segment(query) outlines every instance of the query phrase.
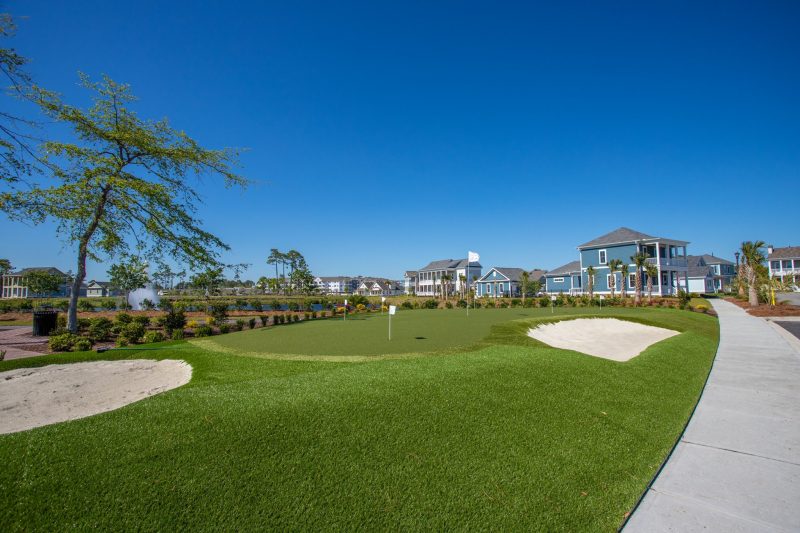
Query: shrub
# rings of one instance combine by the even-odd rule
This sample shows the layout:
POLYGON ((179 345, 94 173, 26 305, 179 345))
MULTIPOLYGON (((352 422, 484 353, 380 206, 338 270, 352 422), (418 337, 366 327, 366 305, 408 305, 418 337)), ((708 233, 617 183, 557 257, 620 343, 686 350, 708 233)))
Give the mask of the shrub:
POLYGON ((182 329, 176 329, 172 332, 171 337, 174 340, 183 340, 184 338, 184 330, 182 329))
POLYGON ((186 324, 186 319, 184 311, 181 307, 169 305, 170 306, 166 307, 167 311, 163 318, 164 319, 163 324, 165 330, 168 335, 171 335, 174 331, 178 330, 182 331, 186 324))
POLYGON ((91 340, 85 337, 79 337, 74 343, 72 347, 72 351, 78 352, 83 351, 87 351, 91 350, 92 346, 91 340))
POLYGON ((122 313, 118 313, 116 317, 116 321, 121 324, 128 324, 134 319, 131 315, 127 313, 121 312, 122 313))
POLYGON ((120 334, 120 336, 128 340, 131 344, 135 344, 139 342, 142 338, 145 332, 145 326, 138 322, 132 322, 126 325, 125 325, 120 334))
POLYGON ((240 311, 244 311, 246 310, 248 306, 248 302, 246 300, 242 299, 237 299, 234 304, 236 309, 240 311))
POLYGON ((468 302, 464 299, 459 299, 456 303, 456 307, 461 308, 465 308, 468 306, 468 302))
POLYGON ((68 332, 62 333, 50 337, 48 342, 50 350, 57 352, 66 352, 71 350, 79 338, 79 336, 78 336, 68 332))
POLYGON ((678 302, 680 309, 685 309, 691 299, 691 295, 682 289, 678 291, 678 302))
POLYGON ((188 327, 194 329, 196 329, 199 325, 199 323, 195 320, 189 320, 187 324, 188 327))
POLYGON ((410 310, 414 307, 411 301, 405 300, 407 301, 402 302, 400 306, 402 309, 406 309, 410 310))
POLYGON ((156 304, 152 301, 148 299, 144 298, 141 303, 141 307, 146 310, 153 310, 156 308, 156 304))
POLYGON ((79 310, 87 312, 92 312, 96 309, 95 308, 92 302, 86 299, 80 299, 78 302, 77 306, 79 310))
POLYGON ((519 307, 521 304, 521 300, 518 298, 513 298, 511 301, 511 306, 515 307, 519 307))
POLYGON ((219 320, 221 321, 216 320, 213 316, 210 316, 205 318, 205 324, 210 325, 208 326, 213 326, 219 322, 223 322, 225 320, 219 320))
POLYGON ((300 315, 297 314, 293 315, 293 322, 297 323, 298 321, 299 323, 299 316, 300 315))
POLYGON ((221 334, 225 334, 229 333, 231 329, 231 325, 229 323, 225 322, 219 325, 219 329, 221 334))
POLYGON ((195 329, 195 336, 198 337, 203 337, 212 336, 213 334, 213 330, 210 326, 206 325, 202 325, 204 326, 200 326, 195 329))
POLYGON ((142 315, 138 315, 133 318, 133 322, 140 324, 146 328, 150 325, 150 317, 142 315))
POLYGON ((59 300, 53 303, 53 307, 61 310, 65 312, 69 310, 69 304, 68 300, 59 300))
POLYGON ((241 319, 237 319, 234 326, 233 326, 236 331, 242 331, 243 328, 245 324, 245 321, 241 319))
POLYGON ((89 338, 96 342, 104 341, 108 339, 112 333, 113 323, 110 319, 103 317, 92 319, 88 330, 89 338))
POLYGON ((310 320, 310 318, 311 314, 309 312, 305 312, 304 315, 304 320, 310 320))
POLYGON ((209 315, 219 322, 222 322, 228 315, 228 302, 215 302, 209 305, 208 310, 209 315))
POLYGON ((327 312, 323 310, 320 313, 321 318, 326 318, 327 314, 327 312))
POLYGON ((438 304, 437 300, 433 299, 429 299, 424 301, 422 305, 424 309, 434 309, 438 308, 438 304))
POLYGON ((279 300, 273 300, 270 302, 270 306, 271 310, 276 311, 280 311, 281 309, 281 304, 279 300))
POLYGON ((363 312, 366 308, 366 306, 362 303, 360 303, 356 305, 356 310, 359 312, 363 312))
POLYGON ((7 350, 0 350, 0 361, 3 361, 7 352, 7 350))
POLYGON ((256 325, 256 320, 255 318, 251 318, 246 322, 250 330, 254 329, 256 325))
POLYGON ((144 338, 143 343, 153 343, 162 342, 166 339, 163 333, 159 331, 149 331, 144 334, 144 338))
POLYGON ((317 311, 312 311, 311 313, 311 317, 312 319, 316 319, 317 317, 317 311))
POLYGON ((77 323, 79 330, 87 330, 89 327, 91 322, 90 319, 84 318, 78 318, 77 323))
POLYGON ((288 310, 291 311, 296 311, 300 310, 300 308, 299 304, 295 301, 291 301, 288 305, 288 310))
POLYGON ((509 303, 505 301, 501 301, 499 304, 499 307, 502 308, 507 308, 509 307, 509 303))
POLYGON ((452 303, 448 301, 446 302, 445 303, 445 308, 450 309, 454 308, 453 307, 452 303))
POLYGON ((128 341, 125 337, 119 337, 116 341, 116 346, 119 347, 124 347, 128 346, 129 342, 128 341))
POLYGON ((699 312, 706 313, 708 310, 708 306, 707 306, 703 304, 698 304, 694 309, 699 312))
POLYGON ((348 297, 349 303, 350 305, 357 306, 361 304, 365 306, 369 303, 369 299, 363 295, 355 294, 348 297))
POLYGON ((60 328, 65 329, 67 324, 67 319, 66 315, 60 314, 57 317, 56 322, 57 328, 60 328))
POLYGON ((260 315, 259 317, 262 327, 265 327, 267 324, 268 320, 268 316, 264 315, 260 315))
POLYGON ((261 311, 262 309, 262 305, 261 301, 257 300, 251 300, 249 304, 252 309, 257 311, 261 311))

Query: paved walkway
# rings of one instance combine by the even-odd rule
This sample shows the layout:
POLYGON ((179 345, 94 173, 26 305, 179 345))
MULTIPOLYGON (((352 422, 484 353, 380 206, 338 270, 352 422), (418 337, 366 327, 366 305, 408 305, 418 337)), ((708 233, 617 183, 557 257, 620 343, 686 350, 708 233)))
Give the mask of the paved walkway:
POLYGON ((5 359, 8 360, 28 357, 39 356, 43 354, 41 353, 19 348, 20 345, 28 345, 32 343, 29 337, 25 338, 31 331, 31 326, 3 326, 0 330, 0 350, 6 350, 5 359))
POLYGON ((704 531, 736 532, 753 531, 800 531, 800 353, 765 320, 749 315, 734 304, 714 299, 713 305, 720 318, 721 338, 716 359, 706 388, 696 411, 673 454, 625 528, 625 532, 704 531))

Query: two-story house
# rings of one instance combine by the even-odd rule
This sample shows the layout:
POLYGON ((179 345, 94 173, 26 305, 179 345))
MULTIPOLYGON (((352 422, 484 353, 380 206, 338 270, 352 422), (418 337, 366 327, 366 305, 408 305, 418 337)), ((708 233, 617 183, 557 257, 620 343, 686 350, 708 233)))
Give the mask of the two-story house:
POLYGON ((419 296, 433 296, 462 294, 466 295, 472 286, 474 281, 481 277, 482 265, 478 262, 470 262, 466 259, 449 259, 433 261, 417 271, 415 294, 419 296))
POLYGON ((393 296, 402 294, 402 289, 400 284, 394 281, 385 279, 363 279, 359 285, 356 291, 357 294, 365 296, 393 296))
MULTIPOLYGON (((693 287, 693 281, 700 272, 700 271, 691 272, 693 258, 700 258, 704 266, 708 266, 711 271, 713 280, 712 284, 713 286, 711 290, 706 291, 707 293, 714 292, 730 292, 732 280, 735 275, 735 266, 733 262, 717 257, 712 254, 704 254, 700 256, 687 256, 690 270, 689 275, 689 282, 690 292, 698 292, 693 287)), ((697 286, 697 281, 694 285, 697 286)))
POLYGON ((503 267, 492 267, 489 271, 475 282, 475 293, 477 297, 492 297, 496 298, 505 297, 517 297, 521 295, 522 275, 526 270, 521 268, 503 267))
POLYGON ((776 248, 769 244, 767 250, 768 254, 767 256, 769 272, 770 277, 779 278, 783 281, 789 280, 795 283, 800 283, 800 246, 784 247, 776 248))
MULTIPOLYGON (((27 298, 39 296, 48 297, 68 297, 71 291, 71 277, 54 267, 31 267, 15 272, 3 275, 2 292, 2 298, 27 298), (51 293, 40 295, 35 295, 29 291, 26 281, 27 275, 34 271, 43 271, 53 275, 57 276, 63 280, 58 289, 51 293)), ((81 297, 85 295, 86 287, 84 283, 80 293, 81 297)))
POLYGON ((715 292, 714 277, 714 269, 704 261, 704 256, 693 256, 689 255, 687 258, 688 267, 687 274, 689 293, 707 294, 715 292))
POLYGON ((675 295, 681 289, 688 291, 688 282, 687 241, 663 237, 657 237, 627 228, 622 227, 578 246, 583 287, 587 287, 588 280, 586 270, 590 266, 594 267, 595 275, 593 289, 596 294, 610 294, 612 283, 617 294, 624 286, 629 292, 634 290, 636 269, 630 257, 642 252, 648 257, 647 262, 657 266, 658 277, 654 282, 653 294, 662 296, 675 295), (610 264, 615 258, 628 265, 628 277, 624 280, 620 271, 611 272, 610 264))
POLYGON ((87 283, 86 296, 89 297, 112 297, 121 295, 121 291, 118 290, 111 286, 110 282, 92 280, 87 283))
POLYGON ((403 285, 404 295, 411 295, 415 292, 418 273, 417 271, 406 271, 404 274, 403 285))
POLYGON ((355 293, 362 279, 357 277, 356 278, 343 276, 329 277, 323 276, 319 276, 315 278, 314 282, 320 293, 327 294, 350 294, 355 293))

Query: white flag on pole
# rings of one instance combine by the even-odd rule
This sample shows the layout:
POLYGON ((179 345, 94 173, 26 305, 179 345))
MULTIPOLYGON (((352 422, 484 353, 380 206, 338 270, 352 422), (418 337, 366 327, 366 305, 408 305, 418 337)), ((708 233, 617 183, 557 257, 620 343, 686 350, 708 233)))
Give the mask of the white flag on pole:
POLYGON ((469 251, 468 254, 468 263, 477 262, 481 259, 480 258, 479 254, 475 252, 469 251))

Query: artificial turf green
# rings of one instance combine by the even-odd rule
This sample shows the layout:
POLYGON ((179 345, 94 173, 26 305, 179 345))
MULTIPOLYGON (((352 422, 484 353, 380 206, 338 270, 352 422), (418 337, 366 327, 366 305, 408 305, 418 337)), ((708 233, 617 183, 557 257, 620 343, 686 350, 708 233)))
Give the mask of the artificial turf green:
MULTIPOLYGON (((206 351, 187 343, 169 344, 165 350, 78 354, 2 363, 0 370, 57 361, 120 358, 181 358, 195 368, 189 385, 102 415, 0 437, 0 522, 6 530, 122 529, 156 530, 373 529, 613 530, 620 524, 676 440, 698 397, 715 352, 719 333, 715 318, 687 311, 656 309, 617 309, 607 314, 677 329, 683 333, 657 344, 629 362, 619 363, 546 347, 524 335, 531 322, 508 322, 510 311, 496 325, 468 352, 353 363, 276 360, 206 351)), ((444 312, 426 314, 432 322, 447 319, 444 312)), ((552 319, 540 309, 540 319, 552 319)))

